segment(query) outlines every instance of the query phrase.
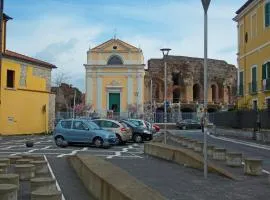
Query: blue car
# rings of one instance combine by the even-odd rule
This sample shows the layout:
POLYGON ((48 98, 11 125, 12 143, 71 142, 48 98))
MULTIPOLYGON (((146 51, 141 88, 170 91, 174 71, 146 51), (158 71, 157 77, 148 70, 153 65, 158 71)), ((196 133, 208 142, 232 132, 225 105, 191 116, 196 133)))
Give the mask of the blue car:
POLYGON ((117 138, 115 134, 115 133, 101 129, 98 125, 90 121, 82 119, 68 119, 64 120, 60 120, 57 125, 53 133, 53 136, 55 140, 56 145, 60 147, 64 147, 71 143, 82 143, 93 144, 97 147, 108 147, 117 143, 117 138))

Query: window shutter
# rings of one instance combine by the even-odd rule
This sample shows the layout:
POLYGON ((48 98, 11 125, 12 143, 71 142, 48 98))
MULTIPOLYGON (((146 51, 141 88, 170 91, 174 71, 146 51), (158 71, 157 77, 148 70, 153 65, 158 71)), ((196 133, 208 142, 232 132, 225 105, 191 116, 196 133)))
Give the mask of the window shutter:
POLYGON ((270 24, 270 2, 269 2, 265 4, 265 25, 267 28, 270 24))
POLYGON ((263 80, 266 79, 266 65, 268 64, 263 64, 262 67, 262 78, 263 80))
POLYGON ((268 72, 266 74, 266 78, 269 79, 270 79, 270 62, 267 62, 266 65, 266 70, 264 71, 268 72))

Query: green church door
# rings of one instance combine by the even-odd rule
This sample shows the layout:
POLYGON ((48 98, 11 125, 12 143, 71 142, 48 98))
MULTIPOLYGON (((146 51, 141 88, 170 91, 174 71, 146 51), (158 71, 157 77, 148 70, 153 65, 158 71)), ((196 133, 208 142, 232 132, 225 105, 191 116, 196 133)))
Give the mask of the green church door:
POLYGON ((118 112, 116 113, 120 112, 120 93, 109 93, 109 109, 115 111, 113 112, 118 112))

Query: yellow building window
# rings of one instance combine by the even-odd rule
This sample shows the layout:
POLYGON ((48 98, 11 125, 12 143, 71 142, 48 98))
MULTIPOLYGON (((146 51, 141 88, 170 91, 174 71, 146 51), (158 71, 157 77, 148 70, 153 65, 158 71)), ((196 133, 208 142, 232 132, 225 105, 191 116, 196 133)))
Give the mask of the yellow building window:
POLYGON ((6 87, 9 88, 14 88, 15 76, 15 71, 11 70, 7 70, 7 78, 6 87))
POLYGON ((269 27, 270 25, 270 2, 267 2, 265 5, 265 27, 269 27))

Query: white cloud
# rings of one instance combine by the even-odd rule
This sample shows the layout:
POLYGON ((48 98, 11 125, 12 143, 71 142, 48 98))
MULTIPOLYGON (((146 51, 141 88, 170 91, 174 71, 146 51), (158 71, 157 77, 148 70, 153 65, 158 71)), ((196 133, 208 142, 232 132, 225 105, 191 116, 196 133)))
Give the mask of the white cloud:
MULTIPOLYGON (((84 69, 83 65, 86 61, 86 51, 91 47, 111 37, 113 28, 120 30, 120 39, 128 42, 136 46, 140 45, 145 55, 145 64, 149 58, 161 58, 160 48, 164 47, 168 47, 172 49, 171 54, 176 55, 203 57, 203 12, 200 0, 196 1, 168 1, 166 4, 160 3, 151 4, 146 2, 141 2, 135 5, 102 5, 98 6, 82 5, 76 4, 75 10, 71 5, 63 5, 64 8, 50 9, 45 16, 42 12, 31 20, 25 20, 15 19, 8 24, 8 48, 17 52, 40 58, 51 62, 59 67, 57 70, 68 73, 73 77, 71 83, 83 90, 84 90, 84 69)), ((209 57, 217 59, 223 59, 232 64, 236 64, 236 50, 237 42, 236 25, 232 20, 235 11, 240 7, 242 2, 238 2, 232 1, 225 3, 221 1, 213 1, 209 9, 209 57)))

